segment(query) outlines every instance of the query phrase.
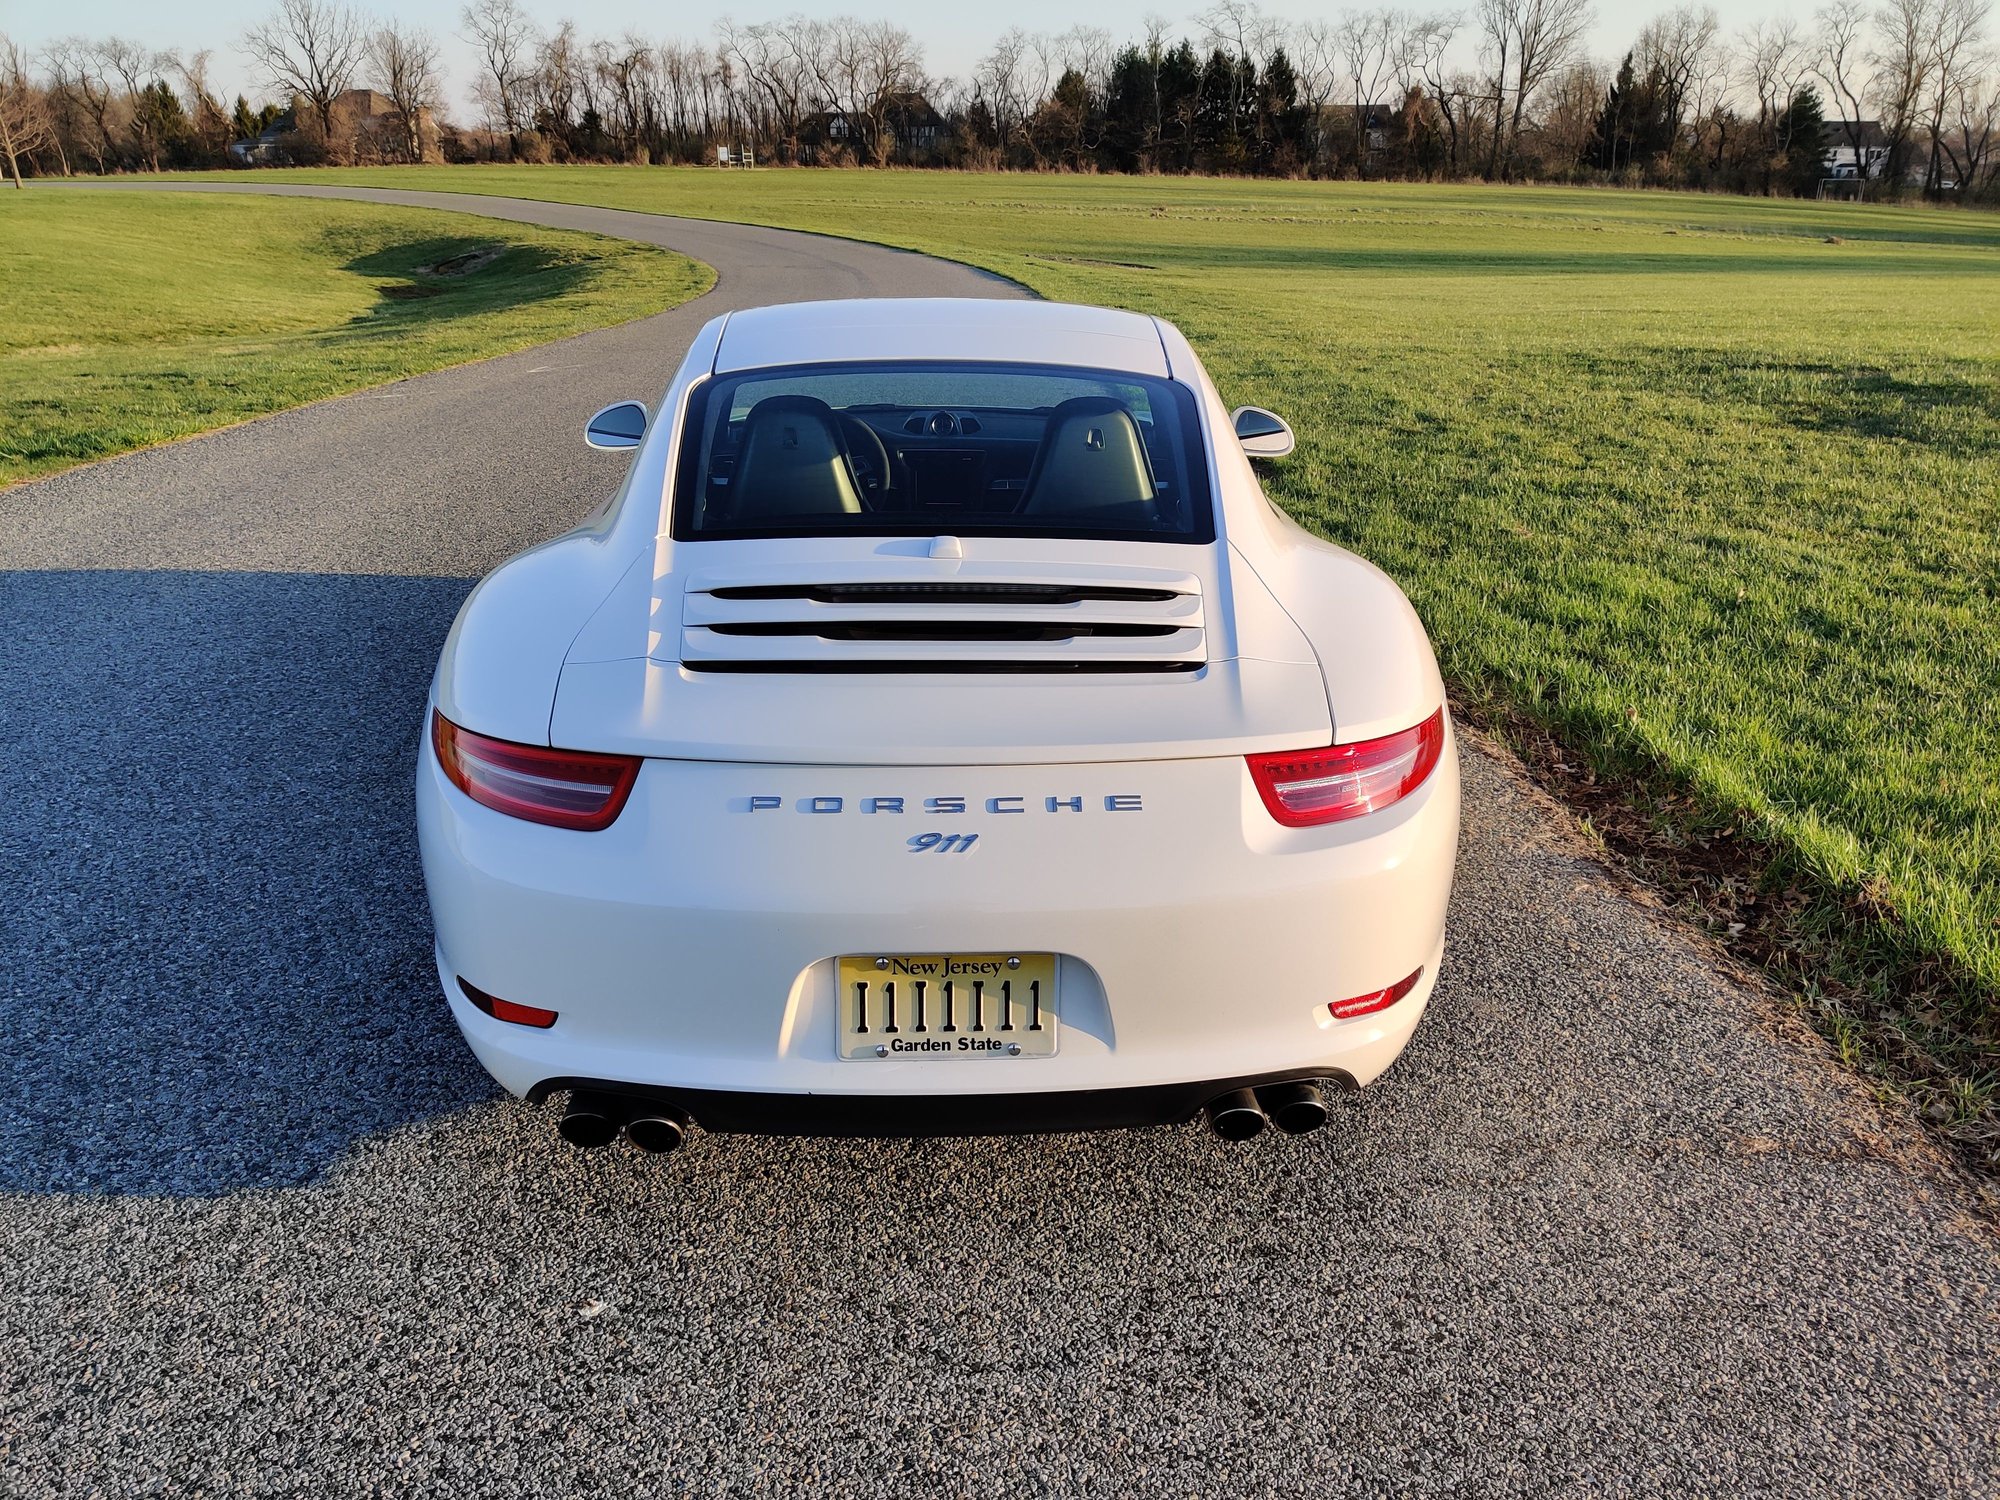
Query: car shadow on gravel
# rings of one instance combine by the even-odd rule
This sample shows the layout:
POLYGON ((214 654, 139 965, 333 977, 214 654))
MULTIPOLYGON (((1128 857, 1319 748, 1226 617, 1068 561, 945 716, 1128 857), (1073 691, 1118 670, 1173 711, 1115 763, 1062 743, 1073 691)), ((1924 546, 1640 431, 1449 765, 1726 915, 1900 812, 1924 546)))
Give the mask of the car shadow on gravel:
POLYGON ((10 790, 0 834, 0 1191, 206 1194, 311 1181, 360 1138, 493 1097, 496 1090, 465 1049, 437 991, 409 791, 426 688, 439 646, 472 579, 392 576, 93 571, 0 573, 0 749, 10 790))

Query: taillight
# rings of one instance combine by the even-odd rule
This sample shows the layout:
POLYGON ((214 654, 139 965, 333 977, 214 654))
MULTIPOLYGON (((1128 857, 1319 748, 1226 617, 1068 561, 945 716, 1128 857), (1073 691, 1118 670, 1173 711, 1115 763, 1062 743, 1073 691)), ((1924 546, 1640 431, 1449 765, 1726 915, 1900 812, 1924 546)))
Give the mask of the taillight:
POLYGON ((1327 1009, 1334 1020, 1352 1019, 1386 1009, 1411 993, 1422 977, 1424 970, 1420 969, 1393 985, 1367 994, 1328 1004, 1327 1009))
POLYGON ((1445 734, 1442 707, 1419 725, 1384 737, 1308 751, 1252 754, 1246 759, 1259 792, 1273 819, 1288 827, 1308 827, 1350 819, 1387 807, 1417 788, 1428 778, 1440 759, 1445 734))
POLYGON ((510 816, 565 829, 594 831, 606 828, 617 818, 629 795, 641 765, 638 757, 552 749, 498 740, 466 731, 434 710, 432 740, 439 764, 450 781, 475 801, 510 816))
POLYGON ((551 1027, 559 1017, 557 1012, 505 1000, 479 989, 460 977, 458 983, 462 992, 483 1013, 501 1021, 543 1029, 551 1027))

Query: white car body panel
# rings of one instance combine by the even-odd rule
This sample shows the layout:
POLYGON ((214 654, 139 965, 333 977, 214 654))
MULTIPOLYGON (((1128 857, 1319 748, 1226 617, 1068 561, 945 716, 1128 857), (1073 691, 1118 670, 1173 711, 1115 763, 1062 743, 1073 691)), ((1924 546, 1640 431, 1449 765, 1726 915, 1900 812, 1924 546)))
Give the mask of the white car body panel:
MULTIPOLYGON (((615 498, 588 526, 504 564, 469 597, 441 655, 431 707, 469 732, 524 744, 646 757, 629 801, 610 828, 588 833, 540 826, 475 803, 448 780, 426 742, 417 779, 419 830, 445 992, 470 1044, 494 1076, 519 1095, 585 1083, 714 1098, 993 1098, 1034 1120, 1036 1097, 1308 1075, 1366 1084, 1402 1051, 1436 983, 1458 831, 1458 767, 1447 715, 1442 759, 1426 783, 1385 809, 1324 827, 1283 827, 1263 805, 1244 756, 1349 743, 1409 729, 1443 708, 1444 690, 1423 628, 1393 581, 1274 511, 1231 432, 1229 413, 1184 339, 1167 324, 1135 314, 1025 302, 800 304, 732 315, 704 328, 663 400, 615 498), (961 361, 1113 370, 1186 384, 1199 404, 1217 537, 1212 543, 1008 536, 828 536, 682 541, 673 536, 674 464, 692 390, 721 373, 824 362, 961 361), (833 961, 844 953, 1057 953, 1063 1025, 1056 1056, 1007 1060, 841 1059, 836 1040, 833 961), (852 617, 859 605, 718 596, 725 589, 825 582, 1101 582, 1148 588, 1168 598, 980 607, 981 617, 1147 623, 1159 634, 1062 642, 1064 656, 1102 655, 1090 675, 983 674, 964 667, 1043 649, 972 641, 900 642, 896 675, 857 671, 838 637, 727 634, 732 626, 852 617), (1335 1022, 1326 1004, 1386 987, 1421 968, 1421 982, 1390 1010, 1335 1022), (458 982, 560 1016, 546 1031, 499 1021, 469 1003, 458 982), (972 854, 911 853, 909 834, 979 832, 972 854), (919 812, 931 797, 964 799, 965 813, 919 812), (721 656, 770 670, 716 671, 721 656)), ((870 605, 870 620, 925 620, 938 606, 870 605)))
POLYGON ((713 365, 717 373, 827 361, 860 362, 965 358, 969 355, 1002 363, 1056 364, 1161 377, 1171 373, 1155 320, 1135 313, 1069 304, 970 299, 901 299, 894 316, 885 316, 883 302, 863 300, 794 304, 741 311, 728 318, 713 365))

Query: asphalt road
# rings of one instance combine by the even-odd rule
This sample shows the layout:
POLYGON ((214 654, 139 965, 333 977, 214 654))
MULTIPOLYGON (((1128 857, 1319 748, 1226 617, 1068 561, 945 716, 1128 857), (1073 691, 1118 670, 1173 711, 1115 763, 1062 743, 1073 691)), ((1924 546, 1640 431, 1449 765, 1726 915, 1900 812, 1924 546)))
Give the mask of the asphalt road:
POLYGON ((697 323, 722 307, 813 295, 1008 291, 964 269, 838 241, 603 211, 409 193, 360 193, 645 238, 696 254, 722 272, 708 298, 648 321, 293 412, 0 493, 0 1491, 8 1495, 1282 1494, 1993 1495, 2000 1492, 2000 1243, 1907 1120, 1878 1108, 1822 1047, 1682 929, 1621 890, 1566 819, 1507 764, 1474 747, 1465 764, 1468 819, 1444 983, 1409 1055, 1314 1137, 1226 1148, 1197 1127, 1061 1139, 836 1143, 704 1137, 675 1159, 572 1152, 554 1139, 551 1113, 499 1097, 460 1044, 434 986, 407 795, 417 722, 436 647, 472 579, 516 548, 569 526, 617 482, 618 460, 583 450, 580 420, 609 399, 658 392, 697 323))

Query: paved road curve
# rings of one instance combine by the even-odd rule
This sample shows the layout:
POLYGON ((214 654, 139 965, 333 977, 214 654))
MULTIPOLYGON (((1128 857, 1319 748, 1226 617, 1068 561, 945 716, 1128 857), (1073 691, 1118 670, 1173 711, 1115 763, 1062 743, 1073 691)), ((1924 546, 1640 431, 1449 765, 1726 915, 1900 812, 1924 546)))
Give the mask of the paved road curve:
POLYGON ((471 579, 516 548, 572 524, 617 480, 616 460, 581 448, 580 419, 603 401, 660 389, 694 327, 719 307, 808 295, 1008 291, 964 269, 838 241, 613 212, 413 193, 354 193, 615 233, 686 249, 722 272, 709 298, 645 322, 294 412, 0 493, 0 1042, 0 1489, 9 1494, 1331 1494, 1341 1492, 1993 1495, 2000 1490, 2000 1252, 1921 1142, 1684 933, 1621 893, 1560 816, 1499 760, 1468 757, 1468 824, 1446 981, 1410 1055, 1315 1137, 1227 1149, 1194 1127, 1094 1137, 927 1143, 816 1143, 704 1137, 678 1159, 575 1154, 554 1141, 550 1114, 495 1097, 436 998, 407 799, 417 721, 436 648, 471 579))

